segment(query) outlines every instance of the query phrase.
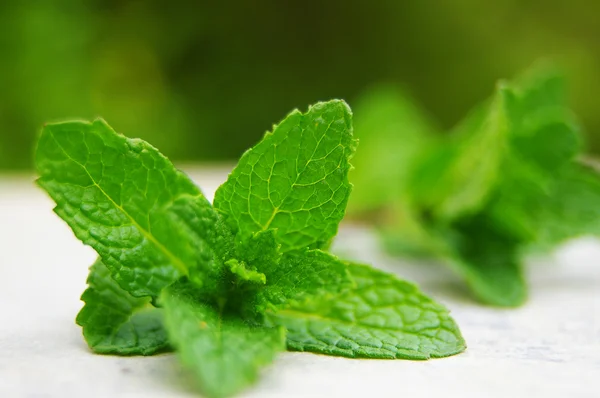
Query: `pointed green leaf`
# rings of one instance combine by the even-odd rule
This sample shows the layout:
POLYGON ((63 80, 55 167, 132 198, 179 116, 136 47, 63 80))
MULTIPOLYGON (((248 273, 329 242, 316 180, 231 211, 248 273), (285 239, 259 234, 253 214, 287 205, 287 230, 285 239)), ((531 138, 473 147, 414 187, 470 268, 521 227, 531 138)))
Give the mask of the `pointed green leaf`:
POLYGON ((353 282, 348 272, 346 264, 333 255, 317 249, 288 252, 284 254, 276 268, 265 271, 267 282, 266 286, 258 291, 256 301, 252 304, 257 306, 258 311, 261 312, 268 308, 274 309, 291 302, 298 302, 310 297, 316 296, 324 298, 331 298, 342 291, 353 286, 353 282))
POLYGON ((511 85, 517 90, 521 106, 513 111, 511 117, 521 119, 536 114, 536 110, 552 108, 556 109, 560 108, 564 109, 567 105, 567 94, 564 74, 558 69, 554 65, 542 63, 538 63, 516 78, 511 85))
POLYGON ((449 356, 462 352, 466 346, 457 326, 444 307, 421 293, 417 287, 409 283, 399 280, 393 276, 363 265, 350 264, 349 269, 357 284, 356 288, 342 293, 334 299, 315 299, 296 304, 278 311, 267 313, 267 325, 282 325, 288 329, 287 342, 289 349, 350 357, 424 359, 449 356))
POLYGON ((507 91, 504 84, 500 84, 496 93, 491 102, 471 113, 455 131, 451 142, 442 142, 415 170, 411 192, 413 202, 437 219, 451 220, 477 212, 483 207, 492 192, 499 174, 509 133, 509 127, 506 112, 507 91))
POLYGON ((47 191, 56 203, 55 212, 68 223, 77 237, 96 250, 121 287, 136 297, 158 295, 161 289, 192 268, 197 267, 208 247, 200 241, 193 241, 174 223, 166 210, 175 200, 183 196, 190 196, 205 200, 197 187, 183 174, 174 168, 170 161, 144 141, 127 138, 115 132, 102 120, 91 122, 68 122, 45 125, 40 137, 36 153, 36 164, 40 177, 37 183, 47 191))
POLYGON ((507 253, 492 249, 486 249, 486 251, 473 258, 467 258, 459 256, 451 257, 442 260, 463 277, 478 301, 484 304, 501 307, 517 307, 525 303, 527 296, 527 285, 523 275, 521 260, 513 251, 507 253), (499 254, 498 258, 493 256, 499 254))
POLYGON ((592 168, 584 165, 574 164, 560 173, 548 196, 541 206, 535 206, 535 224, 538 231, 535 244, 545 246, 551 246, 565 241, 565 240, 587 235, 600 236, 600 173, 592 168))
POLYGON ((255 233, 245 239, 237 239, 236 244, 236 254, 237 258, 241 259, 259 272, 269 275, 277 270, 282 256, 280 249, 281 245, 277 243, 276 234, 276 230, 268 230, 255 233))
POLYGON ((538 224, 537 218, 553 195, 551 191, 557 176, 561 174, 561 170, 570 163, 580 147, 579 128, 571 113, 564 106, 562 77, 554 72, 539 70, 504 88, 504 103, 508 127, 506 146, 503 150, 491 147, 490 151, 503 152, 501 172, 496 179, 493 191, 487 204, 473 219, 463 219, 453 226, 455 240, 450 245, 455 247, 448 256, 448 264, 462 275, 479 299, 488 304, 502 306, 517 306, 523 303, 527 296, 527 289, 522 273, 522 249, 526 243, 536 240, 538 235, 543 232, 538 224))
POLYGON ((349 108, 344 101, 335 100, 314 105, 304 114, 298 111, 292 112, 254 147, 245 153, 227 180, 216 192, 214 205, 225 217, 233 229, 244 239, 256 232, 271 229, 279 230, 277 236, 282 252, 308 247, 315 248, 328 244, 337 231, 339 223, 343 217, 351 187, 347 176, 356 143, 352 136, 352 116, 349 108))
POLYGON ((203 196, 182 196, 174 201, 168 210, 173 219, 175 224, 183 230, 188 238, 196 242, 201 251, 198 249, 199 261, 189 269, 189 279, 198 286, 203 288, 204 293, 211 293, 216 297, 224 293, 226 281, 224 273, 225 268, 231 268, 225 263, 235 260, 236 256, 235 249, 235 240, 232 233, 225 223, 223 219, 203 196))
POLYGON ((527 297, 527 288, 522 269, 520 248, 522 242, 517 238, 498 229, 491 220, 484 217, 475 217, 477 218, 462 221, 460 225, 456 225, 453 235, 449 240, 450 244, 443 260, 460 275, 464 277, 467 283, 479 300, 486 304, 505 307, 515 307, 523 304, 527 297))
MULTIPOLYGON (((514 159, 527 164, 540 174, 537 178, 549 177, 553 178, 558 170, 572 161, 581 149, 580 125, 572 112, 566 105, 566 94, 564 78, 559 72, 545 67, 537 67, 509 87, 510 95, 507 101, 507 112, 510 123, 509 157, 505 163, 505 167, 514 159)), ((502 175, 504 179, 518 177, 518 174, 510 174, 504 167, 502 175)))
POLYGON ((496 194, 489 206, 488 212, 498 226, 525 241, 535 240, 540 231, 533 216, 531 204, 535 202, 536 208, 543 207, 552 195, 551 191, 557 178, 565 167, 569 167, 581 147, 580 129, 577 122, 569 110, 562 105, 557 97, 561 80, 558 76, 551 74, 547 76, 539 76, 523 87, 517 86, 512 89, 511 100, 508 104, 511 126, 509 148, 502 166, 502 173, 497 184, 496 194))
POLYGON ((277 353, 285 349, 285 334, 283 328, 268 328, 260 326, 250 326, 235 315, 221 314, 216 306, 206 303, 193 285, 183 282, 179 282, 162 291, 160 302, 165 311, 165 322, 171 342, 177 349, 182 362, 188 367, 195 376, 203 393, 209 397, 223 397, 233 395, 256 381, 261 368, 273 361, 277 353))
POLYGON ((266 276, 262 273, 257 271, 249 266, 249 265, 242 261, 241 262, 236 259, 231 259, 225 263, 229 268, 231 272, 239 278, 239 280, 252 282, 264 285, 266 282, 266 276))
POLYGON ((89 286, 82 296, 85 305, 79 313, 76 320, 77 324, 83 327, 83 334, 88 344, 93 351, 100 354, 133 355, 150 355, 170 349, 166 332, 163 325, 162 310, 152 307, 149 298, 135 298, 121 288, 112 278, 109 271, 101 261, 97 260, 90 269, 90 273, 87 281, 89 286))
POLYGON ((562 77, 554 71, 538 68, 534 72, 511 83, 501 83, 492 101, 474 110, 456 130, 454 136, 431 152, 415 170, 412 182, 412 202, 417 210, 404 209, 403 217, 392 217, 400 226, 390 232, 390 228, 383 228, 389 246, 406 250, 427 252, 445 262, 465 279, 479 300, 489 304, 501 306, 516 306, 523 303, 528 293, 521 269, 524 246, 549 238, 541 219, 553 220, 552 213, 560 214, 560 210, 552 208, 553 199, 559 196, 557 179, 569 168, 581 145, 577 121, 565 105, 562 77))

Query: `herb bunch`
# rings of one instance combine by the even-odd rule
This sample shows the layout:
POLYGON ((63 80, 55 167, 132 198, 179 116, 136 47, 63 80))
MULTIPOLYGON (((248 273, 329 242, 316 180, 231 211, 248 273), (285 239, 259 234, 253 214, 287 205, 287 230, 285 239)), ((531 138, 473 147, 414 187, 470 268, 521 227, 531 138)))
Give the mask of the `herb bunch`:
POLYGON ((600 234, 600 178, 597 172, 581 161, 582 143, 579 122, 567 106, 563 76, 552 67, 544 65, 535 68, 513 82, 499 81, 492 97, 474 109, 448 134, 444 135, 431 119, 400 91, 389 87, 372 91, 358 106, 356 126, 359 137, 364 134, 360 152, 354 161, 356 168, 351 178, 357 188, 349 204, 352 217, 366 219, 376 225, 386 246, 391 252, 406 255, 435 257, 445 263, 464 279, 477 299, 486 304, 511 307, 521 305, 527 298, 527 288, 522 266, 528 254, 548 251, 568 239, 587 234, 600 234))
POLYGON ((210 204, 199 188, 151 145, 138 139, 129 139, 113 131, 104 120, 63 122, 44 126, 36 152, 38 183, 56 202, 55 212, 71 227, 76 237, 99 253, 97 261, 91 266, 87 289, 82 296, 85 305, 76 318, 90 347, 95 353, 122 355, 150 355, 174 349, 196 378, 202 392, 210 397, 230 396, 257 380, 260 368, 273 361, 279 351, 287 349, 351 357, 423 359, 453 355, 466 349, 463 338, 448 311, 409 283, 365 265, 343 261, 326 251, 343 217, 352 186, 347 177, 356 144, 352 130, 352 113, 343 101, 335 100, 311 106, 305 114, 294 110, 254 147, 246 152, 210 204))

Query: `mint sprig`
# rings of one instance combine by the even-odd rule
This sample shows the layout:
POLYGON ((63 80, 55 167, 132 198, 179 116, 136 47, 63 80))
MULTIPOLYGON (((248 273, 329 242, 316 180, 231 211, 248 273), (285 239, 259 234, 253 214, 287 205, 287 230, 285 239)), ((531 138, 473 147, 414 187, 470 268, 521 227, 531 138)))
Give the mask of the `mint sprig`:
POLYGON ((392 153, 403 144, 402 137, 408 137, 413 146, 411 152, 419 154, 408 159, 399 159, 393 167, 406 170, 398 179, 387 179, 390 173, 374 175, 369 172, 390 164, 384 157, 364 157, 373 150, 365 150, 357 155, 357 164, 373 164, 372 168, 357 168, 352 180, 366 193, 383 185, 396 186, 397 194, 370 206, 359 196, 352 199, 360 202, 350 206, 355 217, 365 217, 366 210, 370 219, 376 223, 388 250, 402 254, 431 256, 440 260, 461 275, 479 300, 487 304, 510 307, 521 305, 527 299, 527 288, 523 272, 524 257, 533 247, 550 249, 560 242, 585 234, 599 234, 597 205, 600 201, 600 175, 578 161, 582 149, 580 128, 576 119, 566 104, 562 75, 553 68, 541 65, 512 82, 500 81, 492 97, 477 107, 447 135, 426 135, 427 139, 417 140, 412 137, 421 132, 410 119, 405 123, 409 100, 393 102, 386 119, 362 120, 361 116, 375 112, 368 103, 358 110, 357 130, 363 146, 375 146, 382 131, 394 130, 397 138, 390 141, 387 152, 392 153), (380 217, 370 217, 374 213, 380 217))
POLYGON ((356 145, 352 132, 352 114, 345 102, 336 100, 314 105, 305 113, 293 111, 253 148, 246 152, 210 204, 192 181, 149 144, 117 134, 104 121, 51 123, 42 130, 36 156, 40 184, 56 202, 55 212, 68 223, 78 238, 96 250, 100 258, 90 269, 89 287, 82 297, 85 304, 77 319, 91 349, 100 354, 147 355, 174 348, 198 381, 201 390, 210 398, 235 394, 258 378, 259 370, 286 348, 357 357, 424 358, 452 355, 465 349, 464 340, 447 310, 419 292, 416 287, 364 266, 350 265, 325 251, 338 229, 352 188, 347 176, 356 145), (307 330, 298 330, 290 317, 291 312, 319 320, 307 330), (357 319, 350 319, 340 306, 331 309, 332 303, 353 304, 357 319), (366 303, 377 313, 378 322, 365 318, 366 303), (327 345, 314 344, 314 339, 331 343, 327 345), (343 328, 347 321, 356 323, 353 327, 343 328))
POLYGON ((196 287, 186 281, 169 286, 162 292, 161 300, 165 313, 165 324, 168 331, 170 340, 177 349, 182 361, 191 371, 196 378, 203 393, 210 397, 219 397, 232 395, 257 379, 261 367, 273 361, 277 353, 285 349, 285 330, 280 327, 267 327, 249 324, 239 317, 225 311, 219 306, 206 299, 196 287))
POLYGON ((102 354, 133 355, 151 355, 161 352, 170 350, 169 340, 166 331, 163 326, 163 312, 153 306, 148 297, 142 298, 135 298, 119 286, 111 276, 109 269, 98 259, 91 267, 87 282, 89 286, 83 294, 81 298, 85 305, 78 315, 76 321, 82 328, 86 340, 93 351, 102 354))

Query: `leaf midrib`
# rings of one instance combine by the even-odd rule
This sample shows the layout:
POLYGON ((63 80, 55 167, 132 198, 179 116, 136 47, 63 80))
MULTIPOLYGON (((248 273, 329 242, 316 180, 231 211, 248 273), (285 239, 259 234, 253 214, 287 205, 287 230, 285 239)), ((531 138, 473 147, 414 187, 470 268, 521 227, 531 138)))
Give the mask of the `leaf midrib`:
MULTIPOLYGON (((405 330, 399 327, 394 328, 374 325, 368 325, 334 318, 330 318, 319 315, 318 314, 302 312, 290 309, 286 309, 284 310, 279 310, 272 314, 276 317, 281 314, 289 316, 298 319, 314 320, 331 323, 337 323, 349 326, 375 329, 389 332, 402 333, 435 339, 435 337, 429 336, 421 336, 419 332, 413 332, 405 330)), ((451 331, 447 328, 443 328, 441 324, 440 326, 423 328, 419 331, 435 328, 436 329, 445 329, 451 331)))
POLYGON ((63 153, 72 161, 83 169, 90 179, 95 187, 108 199, 110 203, 114 205, 120 212, 126 216, 129 220, 142 234, 142 235, 158 248, 171 262, 182 274, 187 275, 188 273, 187 268, 182 260, 177 257, 160 242, 148 231, 141 226, 123 207, 118 204, 106 193, 89 172, 86 166, 75 159, 70 155, 56 138, 52 130, 48 129, 51 136, 63 153))
MULTIPOLYGON (((327 126, 323 134, 319 139, 311 155, 308 159, 306 163, 303 167, 301 171, 298 171, 297 160, 297 156, 295 160, 296 162, 296 175, 294 181, 291 185, 290 191, 286 197, 287 198, 290 194, 293 189, 297 184, 298 181, 301 176, 306 170, 311 162, 314 161, 313 157, 314 157, 318 149, 324 138, 328 133, 330 129, 333 124, 337 119, 334 118, 327 126)), ((268 221, 262 226, 261 230, 266 231, 270 226, 274 220, 277 214, 279 214, 282 206, 285 200, 285 197, 282 201, 282 205, 276 206, 273 205, 274 209, 268 221)), ((269 176, 268 181, 268 189, 270 193, 270 182, 272 176, 273 168, 272 166, 269 176)), ((301 133, 302 137, 306 129, 303 125, 301 133)), ((302 122, 305 122, 305 117, 308 113, 306 115, 302 114, 302 122)), ((269 195, 269 201, 273 204, 272 200, 270 198, 270 194, 269 195)), ((341 145, 341 143, 336 146, 336 148, 341 145)))

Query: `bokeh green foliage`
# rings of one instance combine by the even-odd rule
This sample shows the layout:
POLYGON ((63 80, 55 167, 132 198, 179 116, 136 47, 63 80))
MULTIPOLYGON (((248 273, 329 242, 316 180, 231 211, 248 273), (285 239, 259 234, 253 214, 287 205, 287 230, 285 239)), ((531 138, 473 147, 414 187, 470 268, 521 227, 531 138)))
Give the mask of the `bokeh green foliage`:
POLYGON ((372 2, 349 0, 286 2, 222 2, 91 0, 28 1, 4 0, 0 5, 0 169, 29 167, 32 144, 43 122, 73 117, 90 118, 101 115, 121 132, 146 139, 175 160, 209 160, 235 158, 289 109, 327 98, 346 98, 351 105, 367 85, 378 82, 404 83, 447 130, 474 104, 487 96, 497 78, 512 76, 540 57, 553 57, 563 64, 571 83, 571 103, 588 130, 593 148, 600 148, 600 118, 594 93, 600 92, 600 26, 597 22, 600 3, 590 0, 503 1, 483 2, 473 0, 404 2, 391 0, 372 2))
POLYGON ((523 270, 526 258, 532 252, 545 253, 564 241, 585 235, 599 236, 600 174, 591 167, 583 151, 579 121, 566 103, 564 78, 557 69, 542 63, 521 76, 510 81, 499 81, 492 96, 477 106, 447 134, 436 134, 434 125, 407 94, 389 87, 373 90, 355 105, 355 134, 363 144, 352 162, 357 167, 349 177, 355 186, 349 205, 349 216, 375 225, 388 249, 399 254, 432 257, 444 263, 462 276, 476 297, 483 303, 500 306, 516 306, 522 304, 528 295, 523 270))

